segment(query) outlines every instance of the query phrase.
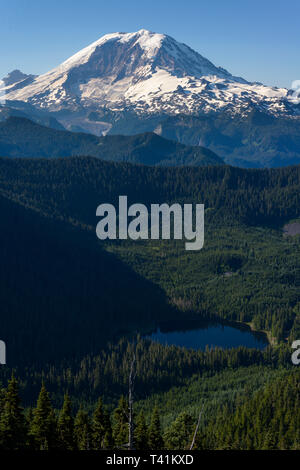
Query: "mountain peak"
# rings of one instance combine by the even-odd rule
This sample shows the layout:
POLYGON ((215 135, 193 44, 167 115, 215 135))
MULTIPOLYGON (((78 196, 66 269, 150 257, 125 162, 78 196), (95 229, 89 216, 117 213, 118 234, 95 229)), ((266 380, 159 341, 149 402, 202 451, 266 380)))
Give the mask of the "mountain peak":
POLYGON ((215 75, 225 77, 232 77, 225 69, 219 67, 215 67, 212 63, 186 45, 165 34, 153 32, 146 29, 141 29, 137 31, 129 33, 124 32, 108 33, 64 62, 63 65, 70 66, 89 60, 93 54, 102 49, 109 47, 112 49, 126 49, 131 54, 131 58, 135 58, 140 55, 151 64, 156 59, 155 67, 159 66, 182 76, 186 76, 190 75, 198 77, 205 75, 215 75))
POLYGON ((5 85, 8 86, 13 85, 19 82, 26 80, 26 79, 34 77, 33 75, 29 75, 22 72, 18 69, 16 69, 9 73, 2 79, 5 85))
MULTIPOLYGON (((255 83, 250 83, 243 79, 232 75, 223 68, 216 66, 203 56, 186 45, 165 34, 157 33, 144 29, 132 33, 120 32, 106 34, 68 59, 55 69, 34 79, 31 83, 27 84, 26 80, 16 87, 6 89, 6 100, 25 101, 34 106, 52 111, 69 110, 73 113, 77 110, 84 114, 105 109, 111 112, 130 111, 136 114, 165 114, 169 115, 206 113, 227 110, 232 113, 243 113, 248 111, 249 105, 267 109, 272 113, 281 112, 285 113, 287 108, 283 100, 287 94, 287 90, 268 87, 255 83)), ((79 122, 68 124, 77 127, 79 122)), ((104 124, 99 122, 101 129, 104 124)))

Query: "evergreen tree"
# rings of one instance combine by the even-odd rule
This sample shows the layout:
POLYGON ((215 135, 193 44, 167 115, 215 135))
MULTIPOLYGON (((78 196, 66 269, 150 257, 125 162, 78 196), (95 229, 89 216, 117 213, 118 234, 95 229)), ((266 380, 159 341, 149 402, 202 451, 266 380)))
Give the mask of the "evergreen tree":
POLYGON ((56 418, 51 403, 49 395, 46 389, 44 384, 42 384, 41 390, 37 401, 37 405, 33 412, 33 418, 30 429, 30 434, 34 440, 34 445, 37 450, 50 450, 56 447, 57 443, 57 427, 56 418))
POLYGON ((70 398, 68 394, 65 394, 63 406, 59 416, 58 423, 58 434, 59 444, 62 449, 67 450, 74 450, 75 445, 74 440, 74 422, 72 414, 72 407, 70 398))
POLYGON ((166 431, 164 435, 164 439, 167 449, 173 449, 182 450, 186 449, 192 440, 193 428, 194 422, 191 416, 187 412, 182 412, 171 425, 166 431))
POLYGON ((113 437, 116 447, 125 448, 128 443, 128 404, 124 396, 122 396, 119 401, 118 406, 114 411, 113 418, 113 437))
POLYGON ((0 388, 0 417, 3 410, 5 401, 5 394, 6 390, 4 388, 0 388))
POLYGON ((164 444, 161 432, 161 426, 160 421, 159 412, 157 407, 155 407, 152 414, 151 421, 148 432, 148 445, 150 450, 161 450, 164 448, 164 444))
POLYGON ((143 411, 141 411, 138 416, 136 420, 135 437, 135 446, 136 450, 144 451, 148 449, 148 429, 146 424, 145 417, 143 411))
POLYGON ((30 432, 31 424, 33 420, 34 416, 34 412, 33 408, 30 407, 30 408, 26 410, 26 414, 25 416, 27 429, 28 429, 27 443, 29 448, 32 449, 35 447, 34 437, 33 436, 30 432))
POLYGON ((0 448, 4 450, 17 450, 25 447, 26 431, 25 419, 21 405, 21 401, 19 395, 19 390, 18 383, 14 376, 12 376, 11 380, 9 380, 7 389, 3 400, 2 398, 2 407, 0 419, 0 448))
POLYGON ((112 428, 111 424, 110 415, 104 411, 105 434, 103 442, 103 449, 108 450, 113 448, 114 444, 113 436, 112 432, 112 428))
POLYGON ((91 446, 91 425, 89 416, 87 412, 83 408, 81 404, 79 409, 74 422, 74 435, 76 447, 79 450, 90 450, 91 446))
POLYGON ((95 450, 99 450, 103 448, 103 442, 105 435, 106 430, 105 427, 105 413, 104 413, 102 400, 103 399, 99 398, 98 402, 97 402, 92 421, 92 439, 93 449, 95 450))

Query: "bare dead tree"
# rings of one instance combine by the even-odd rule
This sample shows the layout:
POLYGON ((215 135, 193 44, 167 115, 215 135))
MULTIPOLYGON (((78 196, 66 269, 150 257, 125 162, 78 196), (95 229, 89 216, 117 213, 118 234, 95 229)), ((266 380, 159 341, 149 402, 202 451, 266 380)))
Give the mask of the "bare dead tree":
POLYGON ((202 410, 200 410, 197 423, 193 437, 191 445, 189 450, 192 450, 195 444, 196 437, 198 432, 201 420, 204 407, 204 402, 201 409, 202 410))
POLYGON ((134 352, 133 357, 131 364, 129 377, 128 388, 128 408, 129 412, 128 417, 129 437, 128 448, 130 450, 134 450, 134 430, 133 409, 133 404, 134 400, 133 396, 134 390, 134 386, 136 374, 135 364, 136 360, 135 358, 135 354, 134 352))

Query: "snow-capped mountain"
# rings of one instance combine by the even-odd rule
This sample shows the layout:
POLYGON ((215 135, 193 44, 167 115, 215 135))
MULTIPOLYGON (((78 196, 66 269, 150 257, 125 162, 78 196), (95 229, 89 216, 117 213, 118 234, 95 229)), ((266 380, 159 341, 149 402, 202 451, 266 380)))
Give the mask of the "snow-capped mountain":
MULTIPOLYGON (((31 83, 36 77, 35 75, 30 75, 22 73, 20 70, 16 69, 11 72, 5 77, 1 80, 3 84, 1 88, 3 87, 3 85, 9 89, 10 93, 20 88, 23 88, 31 83)), ((1 82, 0 85, 1 87, 1 82)))
MULTIPOLYGON (((179 43, 168 35, 153 33, 144 29, 134 33, 118 33, 108 34, 76 54, 51 71, 35 78, 28 84, 26 79, 16 83, 5 85, 6 100, 26 102, 36 107, 56 112, 62 110, 75 110, 79 111, 104 109, 116 112, 132 109, 137 114, 152 114, 169 115, 206 113, 225 110, 234 113, 247 111, 251 105, 273 114, 284 114, 293 112, 287 89, 269 87, 256 83, 250 83, 241 78, 233 76, 223 68, 215 66, 208 60, 184 44, 179 43)), ((85 119, 81 113, 82 118, 76 117, 80 121, 85 119)))

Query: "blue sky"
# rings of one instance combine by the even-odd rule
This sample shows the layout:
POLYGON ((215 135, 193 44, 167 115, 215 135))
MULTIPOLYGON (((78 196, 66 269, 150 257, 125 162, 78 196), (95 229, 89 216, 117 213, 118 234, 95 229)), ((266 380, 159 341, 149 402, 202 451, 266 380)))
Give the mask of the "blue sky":
POLYGON ((71 55, 108 32, 123 31, 129 32, 144 28, 171 35, 176 39, 189 45, 216 64, 224 67, 232 73, 254 81, 259 81, 271 85, 290 87, 292 81, 300 79, 300 39, 299 28, 300 6, 299 0, 282 1, 256 0, 181 0, 117 1, 87 0, 10 0, 5 2, 1 0, 0 6, 1 23, 0 30, 0 78, 16 67, 27 73, 43 73, 56 66, 71 55))

